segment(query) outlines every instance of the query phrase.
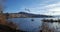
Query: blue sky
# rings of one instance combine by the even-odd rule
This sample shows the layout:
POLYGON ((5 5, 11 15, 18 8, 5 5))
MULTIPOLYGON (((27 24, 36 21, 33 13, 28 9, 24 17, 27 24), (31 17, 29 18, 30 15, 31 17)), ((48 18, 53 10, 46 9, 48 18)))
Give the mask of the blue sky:
POLYGON ((4 12, 15 13, 23 11, 27 12, 29 11, 25 11, 25 8, 29 9, 31 11, 29 13, 39 14, 52 15, 60 15, 60 0, 7 0, 5 7, 6 5, 5 10, 4 12))

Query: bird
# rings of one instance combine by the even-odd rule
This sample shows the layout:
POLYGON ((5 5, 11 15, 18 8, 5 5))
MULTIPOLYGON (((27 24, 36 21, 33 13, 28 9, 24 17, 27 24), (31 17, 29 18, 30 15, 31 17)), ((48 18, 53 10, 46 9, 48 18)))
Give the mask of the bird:
POLYGON ((34 19, 31 19, 31 21, 34 21, 34 19))

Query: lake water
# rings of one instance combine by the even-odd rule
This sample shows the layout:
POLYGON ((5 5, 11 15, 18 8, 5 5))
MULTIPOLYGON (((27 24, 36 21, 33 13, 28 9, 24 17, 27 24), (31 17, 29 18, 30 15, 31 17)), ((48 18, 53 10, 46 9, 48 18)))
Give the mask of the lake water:
MULTIPOLYGON (((43 22, 41 20, 45 18, 11 18, 11 19, 8 19, 9 21, 11 21, 17 24, 18 27, 18 29, 23 30, 23 31, 29 31, 29 32, 37 32, 42 29, 41 27, 43 22)), ((49 23, 50 28, 53 28, 54 27, 55 30, 58 27, 58 28, 60 27, 59 25, 60 25, 59 23, 55 23, 55 22, 54 23, 49 23)), ((46 18, 46 19, 57 19, 57 18, 46 18)), ((58 29, 59 30, 59 29, 58 29)))

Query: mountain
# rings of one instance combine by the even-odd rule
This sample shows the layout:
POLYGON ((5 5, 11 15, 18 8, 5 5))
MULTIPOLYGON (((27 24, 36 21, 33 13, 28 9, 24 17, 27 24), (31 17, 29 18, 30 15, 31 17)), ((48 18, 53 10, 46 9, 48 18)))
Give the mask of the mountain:
POLYGON ((22 14, 22 17, 25 17, 23 16, 27 17, 38 18, 48 17, 52 17, 54 16, 45 15, 35 14, 24 12, 20 12, 17 14, 22 14))

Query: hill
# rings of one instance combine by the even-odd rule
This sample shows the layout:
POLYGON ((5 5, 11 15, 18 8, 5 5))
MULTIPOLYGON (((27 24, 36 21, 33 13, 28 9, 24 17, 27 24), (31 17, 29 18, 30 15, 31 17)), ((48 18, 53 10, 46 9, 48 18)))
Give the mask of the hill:
MULTIPOLYGON (((39 18, 47 17, 51 17, 53 16, 45 15, 35 14, 24 12, 19 12, 19 14, 25 15, 27 17, 39 18)), ((23 17, 23 16, 22 15, 22 17, 23 17)))
POLYGON ((54 17, 52 16, 47 15, 35 14, 24 12, 20 12, 18 13, 5 13, 7 17, 14 18, 42 18, 47 17, 45 18, 54 17))

